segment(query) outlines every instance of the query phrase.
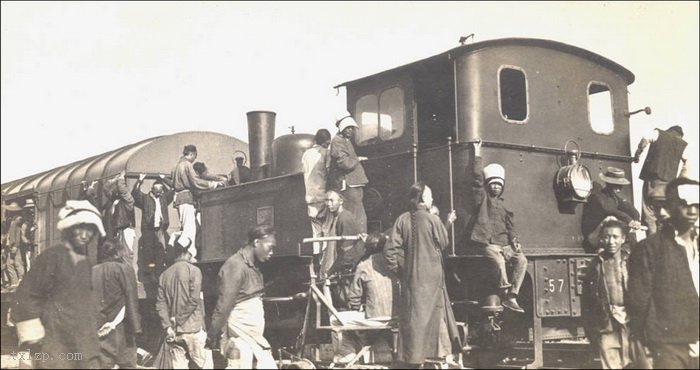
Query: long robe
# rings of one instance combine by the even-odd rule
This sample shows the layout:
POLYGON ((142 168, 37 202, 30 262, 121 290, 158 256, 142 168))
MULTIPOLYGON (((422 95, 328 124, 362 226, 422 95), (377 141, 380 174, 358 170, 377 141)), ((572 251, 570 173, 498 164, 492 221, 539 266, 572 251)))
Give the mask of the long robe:
POLYGON ((116 363, 122 368, 129 367, 136 367, 136 350, 135 335, 142 332, 140 321, 138 295, 135 273, 132 267, 120 259, 115 259, 103 262, 93 267, 92 276, 94 293, 99 300, 98 313, 98 327, 101 327, 104 323, 113 321, 124 306, 125 316, 122 322, 111 332, 100 340, 102 367, 108 367, 116 363))
POLYGON ((399 337, 398 360, 408 363, 422 363, 426 358, 446 356, 445 347, 440 345, 440 335, 444 335, 446 330, 452 343, 459 343, 458 333, 445 282, 442 252, 449 244, 447 231, 438 217, 421 208, 415 212, 414 221, 410 211, 398 216, 391 233, 391 238, 384 250, 390 269, 398 271, 401 276, 401 289, 399 311, 399 337), (412 230, 412 223, 415 222, 415 230, 412 230))
POLYGON ((16 323, 39 318, 45 329, 45 336, 42 342, 41 351, 49 356, 46 360, 36 363, 41 368, 87 368, 99 366, 99 346, 95 308, 97 303, 91 288, 91 267, 88 258, 73 264, 67 245, 58 245, 40 254, 18 288, 15 302, 12 308, 12 318, 16 323))

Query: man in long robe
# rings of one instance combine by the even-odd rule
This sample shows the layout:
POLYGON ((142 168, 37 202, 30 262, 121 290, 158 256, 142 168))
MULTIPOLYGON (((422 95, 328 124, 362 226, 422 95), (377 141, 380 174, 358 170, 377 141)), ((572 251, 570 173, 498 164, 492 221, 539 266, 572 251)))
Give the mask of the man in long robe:
POLYGON ((16 292, 16 300, 12 307, 12 319, 16 324, 21 348, 32 348, 32 352, 45 354, 33 366, 40 368, 95 368, 100 366, 96 316, 95 312, 96 302, 91 287, 91 265, 86 256, 88 247, 96 238, 99 231, 100 236, 105 236, 100 214, 94 206, 87 201, 77 201, 69 200, 59 212, 57 228, 63 232, 63 243, 47 250, 37 257, 33 267, 27 274, 16 292))
POLYGON ((390 239, 385 248, 384 254, 388 261, 390 269, 400 274, 401 280, 399 323, 399 337, 398 360, 405 363, 414 364, 423 363, 427 358, 446 357, 453 353, 454 344, 459 342, 457 327, 446 288, 442 255, 449 242, 447 231, 439 217, 429 213, 432 202, 432 195, 427 185, 415 184, 411 189, 411 196, 415 191, 418 199, 415 203, 412 211, 404 213, 398 217, 392 230, 390 239))

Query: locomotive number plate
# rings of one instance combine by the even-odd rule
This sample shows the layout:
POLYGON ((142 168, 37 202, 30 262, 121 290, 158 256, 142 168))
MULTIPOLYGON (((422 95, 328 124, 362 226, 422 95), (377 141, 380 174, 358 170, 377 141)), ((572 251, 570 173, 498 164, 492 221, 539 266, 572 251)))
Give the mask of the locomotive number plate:
POLYGON ((537 310, 538 317, 557 317, 580 316, 580 304, 576 286, 576 259, 572 258, 560 258, 556 259, 535 260, 535 291, 537 310))

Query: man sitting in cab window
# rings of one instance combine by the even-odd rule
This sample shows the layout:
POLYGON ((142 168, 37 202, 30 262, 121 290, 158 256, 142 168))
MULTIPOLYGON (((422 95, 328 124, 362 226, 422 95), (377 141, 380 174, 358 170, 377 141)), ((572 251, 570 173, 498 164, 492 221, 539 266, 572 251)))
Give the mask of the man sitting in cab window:
POLYGON ((479 141, 474 146, 473 181, 472 186, 475 214, 472 218, 468 228, 471 240, 479 245, 488 259, 498 266, 499 288, 505 295, 502 305, 511 310, 523 313, 524 309, 520 307, 516 299, 525 276, 527 265, 527 259, 521 250, 521 246, 516 236, 512 212, 506 208, 502 195, 505 183, 505 169, 499 164, 491 164, 482 169, 481 142, 479 141), (506 262, 513 265, 513 282, 509 284, 506 266, 506 262))
POLYGON ((592 261, 587 273, 583 299, 583 313, 587 323, 587 335, 591 344, 599 351, 602 369, 621 369, 631 363, 628 333, 629 318, 625 306, 625 301, 624 297, 627 292, 629 247, 626 243, 626 226, 613 216, 607 216, 594 232, 598 237, 599 254, 592 261))

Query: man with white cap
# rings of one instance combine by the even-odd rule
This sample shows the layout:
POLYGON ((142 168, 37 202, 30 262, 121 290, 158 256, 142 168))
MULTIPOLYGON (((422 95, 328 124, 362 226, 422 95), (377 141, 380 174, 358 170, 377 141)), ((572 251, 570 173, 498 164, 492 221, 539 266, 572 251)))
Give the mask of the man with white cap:
POLYGON ((31 348, 33 353, 43 354, 39 357, 33 357, 39 368, 99 368, 99 346, 95 308, 96 304, 91 286, 91 264, 87 257, 89 249, 94 251, 98 235, 105 236, 100 214, 96 208, 87 201, 68 200, 58 214, 57 228, 62 231, 62 243, 45 251, 36 258, 33 268, 28 272, 16 291, 15 302, 12 307, 12 319, 16 324, 20 348, 31 348))
POLYGON ((666 188, 666 201, 664 207, 670 213, 670 218, 657 232, 641 242, 631 253, 629 268, 629 299, 627 299, 627 308, 630 314, 630 334, 634 339, 639 339, 650 348, 654 359, 654 368, 663 369, 698 369, 699 363, 699 290, 698 213, 700 187, 698 181, 681 177, 671 181, 666 188))
POLYGON ((209 369, 213 368, 211 352, 205 349, 205 344, 207 336, 204 330, 204 311, 202 289, 202 274, 200 269, 194 265, 190 247, 192 242, 184 231, 179 231, 172 234, 169 244, 172 248, 176 257, 172 265, 160 275, 156 305, 156 309, 162 326, 166 333, 166 340, 171 343, 172 365, 174 369, 188 368, 188 356, 196 364, 197 368, 209 369))
POLYGON ((490 164, 482 169, 481 142, 474 143, 474 157, 472 190, 476 215, 472 217, 469 228, 472 241, 483 247, 483 252, 486 257, 498 266, 499 284, 497 288, 506 294, 502 306, 517 312, 523 312, 516 299, 525 276, 527 265, 527 259, 523 253, 514 228, 513 213, 505 205, 502 196, 505 183, 505 169, 499 164, 490 164), (506 263, 512 264, 513 268, 512 278, 512 285, 508 280, 506 263))
POLYGON ((630 181, 626 179, 624 170, 614 167, 608 167, 604 173, 600 173, 599 178, 606 184, 603 189, 598 183, 594 183, 592 191, 583 209, 582 222, 582 232, 585 239, 584 243, 586 248, 591 252, 595 252, 594 247, 597 243, 597 235, 593 235, 594 229, 608 216, 614 216, 626 226, 635 230, 639 229, 641 226, 639 213, 630 202, 623 198, 621 194, 623 187, 629 185, 630 181))
POLYGON ((330 163, 328 185, 329 190, 338 190, 344 199, 344 205, 346 209, 355 216, 361 232, 366 232, 367 228, 366 215, 363 204, 363 188, 368 182, 361 162, 368 159, 365 157, 356 155, 353 144, 356 131, 359 127, 352 116, 347 116, 337 121, 338 133, 332 140, 330 146, 330 163))

